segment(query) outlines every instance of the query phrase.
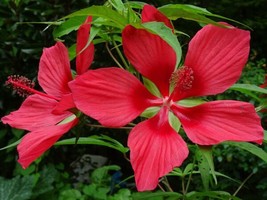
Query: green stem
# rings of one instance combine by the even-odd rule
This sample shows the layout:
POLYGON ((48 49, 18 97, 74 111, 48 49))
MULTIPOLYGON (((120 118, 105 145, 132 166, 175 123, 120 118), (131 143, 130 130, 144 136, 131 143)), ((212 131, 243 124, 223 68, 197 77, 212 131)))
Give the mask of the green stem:
POLYGON ((127 70, 129 67, 129 66, 127 62, 121 52, 119 48, 118 47, 118 46, 113 38, 112 37, 112 42, 114 46, 114 48, 115 48, 117 52, 125 67, 127 70))
POLYGON ((114 61, 120 68, 125 69, 123 67, 115 57, 112 53, 109 47, 108 48, 108 44, 106 41, 106 45, 105 45, 108 52, 111 57, 114 61))
POLYGON ((194 171, 193 168, 194 170, 196 160, 194 156, 193 163, 193 167, 188 179, 187 184, 185 190, 185 194, 186 194, 189 188, 190 183, 192 178, 193 172, 194 171))
POLYGON ((248 180, 249 180, 254 173, 252 172, 241 184, 238 188, 233 195, 234 196, 238 195, 237 194, 248 180))

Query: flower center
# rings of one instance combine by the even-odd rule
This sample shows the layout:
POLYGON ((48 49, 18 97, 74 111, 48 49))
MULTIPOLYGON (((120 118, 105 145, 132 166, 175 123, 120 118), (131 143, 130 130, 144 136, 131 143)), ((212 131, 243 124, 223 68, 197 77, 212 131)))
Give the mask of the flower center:
POLYGON ((15 75, 10 75, 12 76, 8 76, 8 80, 5 83, 6 86, 9 86, 13 88, 13 89, 19 96, 26 97, 32 94, 38 94, 42 96, 49 97, 47 98, 53 99, 58 101, 61 100, 57 98, 44 93, 36 90, 32 88, 35 86, 35 83, 27 78, 23 76, 15 75))
POLYGON ((191 89, 193 84, 194 78, 193 68, 187 66, 183 66, 181 67, 172 73, 170 80, 170 84, 174 91, 175 90, 179 89, 177 90, 183 91, 191 89))

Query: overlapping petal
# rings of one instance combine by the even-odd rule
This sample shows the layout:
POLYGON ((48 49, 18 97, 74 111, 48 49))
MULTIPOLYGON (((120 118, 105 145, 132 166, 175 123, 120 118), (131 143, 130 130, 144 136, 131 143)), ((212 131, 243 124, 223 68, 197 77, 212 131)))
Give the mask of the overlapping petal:
POLYGON ((38 81, 41 86, 45 92, 49 94, 59 98, 64 94, 70 93, 70 89, 68 87, 68 82, 72 80, 72 77, 70 68, 70 64, 69 60, 68 51, 64 44, 60 42, 58 42, 53 46, 49 48, 45 48, 41 57, 39 65, 38 77, 38 81))
POLYGON ((70 94, 63 95, 62 97, 56 106, 53 110, 52 113, 57 115, 60 114, 64 113, 67 110, 69 110, 76 107, 73 100, 72 93, 68 93, 70 94))
POLYGON ((163 14, 153 6, 148 4, 144 5, 141 15, 142 23, 155 21, 158 22, 162 22, 167 26, 173 30, 174 28, 169 19, 163 14))
POLYGON ((171 109, 180 120, 185 131, 190 140, 195 143, 202 145, 210 145, 217 144, 224 141, 249 141, 261 144, 263 139, 263 129, 262 129, 259 116, 256 114, 255 109, 252 104, 244 102, 229 100, 223 100, 219 101, 214 101, 202 104, 198 106, 188 108, 180 107, 174 104, 171 109))
POLYGON ((31 131, 37 129, 41 127, 47 127, 56 124, 71 115, 71 113, 67 111, 63 112, 59 115, 56 115, 52 114, 52 110, 56 107, 57 103, 57 101, 55 100, 40 96, 41 95, 31 95, 23 102, 20 108, 16 111, 10 113, 9 115, 5 116, 1 119, 4 124, 8 124, 14 128, 23 129, 31 131))
POLYGON ((27 168, 31 163, 39 157, 47 150, 65 133, 72 127, 76 124, 77 120, 77 118, 72 121, 66 124, 52 126, 44 127, 35 130, 25 135, 20 143, 17 148, 19 154, 19 158, 18 162, 20 163, 23 168, 27 168))
POLYGON ((193 69, 193 75, 194 79, 192 88, 183 93, 177 92, 174 98, 175 101, 186 97, 212 95, 223 92, 236 82, 240 76, 243 68, 247 61, 250 48, 249 42, 250 42, 250 32, 232 27, 230 28, 223 28, 211 25, 207 25, 200 30, 193 38, 190 42, 184 65, 193 69))
POLYGON ((73 94, 74 101, 78 109, 97 120, 105 126, 112 127, 117 127, 125 125, 134 119, 150 105, 149 100, 156 98, 157 97, 152 96, 136 77, 129 73, 128 71, 112 67, 110 68, 103 68, 95 70, 90 70, 77 78, 69 84, 73 94))
POLYGON ((76 55, 77 53, 76 60, 76 70, 78 75, 82 74, 86 72, 90 66, 93 60, 94 56, 94 46, 92 42, 86 47, 87 44, 89 39, 90 33, 89 35, 92 21, 92 17, 90 15, 86 20, 79 28, 77 34, 77 38, 76 55))
POLYGON ((174 131, 169 124, 168 119, 168 112, 166 108, 162 108, 160 112, 154 117, 140 123, 133 128, 129 136, 128 141, 128 145, 130 148, 130 157, 132 166, 134 170, 135 176, 136 184, 138 191, 150 190, 154 190, 158 183, 158 179, 173 170, 173 168, 181 165, 184 160, 188 155, 188 149, 185 143, 179 134, 174 131))
POLYGON ((126 56, 132 65, 144 76, 149 79, 156 84, 163 96, 167 96, 169 93, 169 80, 173 71, 174 71, 176 60, 176 55, 174 49, 162 39, 157 35, 150 33, 145 30, 141 29, 137 29, 129 25, 122 31, 122 37, 123 49, 126 56))

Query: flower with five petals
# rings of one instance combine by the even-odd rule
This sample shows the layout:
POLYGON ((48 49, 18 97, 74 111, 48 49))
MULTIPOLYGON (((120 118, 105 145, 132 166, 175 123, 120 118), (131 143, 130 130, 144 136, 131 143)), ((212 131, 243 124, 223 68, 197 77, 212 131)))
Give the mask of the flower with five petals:
MULTIPOLYGON (((231 27, 226 28, 210 25, 204 26, 190 41, 184 63, 181 67, 175 70, 176 56, 174 51, 162 38, 143 29, 137 29, 129 24, 124 29, 122 35, 122 41, 125 56, 140 74, 154 83, 160 92, 159 96, 152 95, 141 82, 133 75, 125 70, 113 67, 88 71, 73 81, 69 83, 76 107, 89 116, 96 119, 103 125, 109 127, 120 127, 126 125, 137 117, 149 107, 158 107, 159 111, 152 117, 139 123, 131 130, 128 140, 128 145, 130 149, 130 159, 135 175, 136 184, 139 191, 152 190, 157 186, 159 178, 170 172, 173 168, 181 165, 189 152, 186 144, 182 137, 174 130, 169 121, 170 112, 179 119, 188 138, 194 143, 201 145, 213 145, 225 141, 249 141, 261 144, 263 139, 263 130, 258 117, 252 104, 244 102, 231 100, 221 100, 208 102, 194 106, 186 106, 182 104, 184 99, 222 93, 237 81, 248 58, 249 50, 250 32, 231 27)), ((156 21, 166 21, 161 13, 155 13, 155 9, 146 6, 142 13, 143 22, 150 21, 161 16, 156 21)))
MULTIPOLYGON (((29 80, 24 77, 14 76, 10 76, 7 83, 11 85, 22 94, 24 91, 31 94, 25 100, 17 111, 12 112, 8 115, 1 118, 1 120, 4 124, 8 124, 14 128, 23 129, 30 131, 22 139, 17 148, 18 149, 19 157, 18 161, 21 165, 24 168, 28 167, 32 162, 43 154, 47 150, 65 133, 78 123, 78 119, 72 109, 75 108, 73 101, 71 92, 67 83, 73 80, 68 53, 68 49, 61 42, 57 42, 54 46, 44 49, 39 64, 38 81, 44 92, 37 91, 32 88, 29 80)), ((92 17, 88 17, 83 24, 79 27, 77 37, 77 45, 76 50, 77 54, 76 61, 76 66, 77 74, 80 75, 87 71, 92 62, 94 54, 94 48, 93 44, 86 46, 88 39, 91 25, 92 17)))

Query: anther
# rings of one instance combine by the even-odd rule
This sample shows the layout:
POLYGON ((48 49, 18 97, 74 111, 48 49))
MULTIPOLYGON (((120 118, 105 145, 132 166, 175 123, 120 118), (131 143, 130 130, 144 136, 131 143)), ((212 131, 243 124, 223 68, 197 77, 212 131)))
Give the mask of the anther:
POLYGON ((174 71, 172 75, 171 74, 170 82, 171 86, 175 89, 178 89, 183 91, 191 89, 193 84, 194 78, 194 76, 193 69, 187 66, 183 66, 174 71))
POLYGON ((35 83, 27 78, 23 76, 15 75, 10 75, 12 76, 8 76, 8 80, 5 83, 6 86, 9 86, 13 88, 13 89, 19 96, 26 97, 31 94, 33 93, 32 90, 32 89, 35 85, 35 83))

